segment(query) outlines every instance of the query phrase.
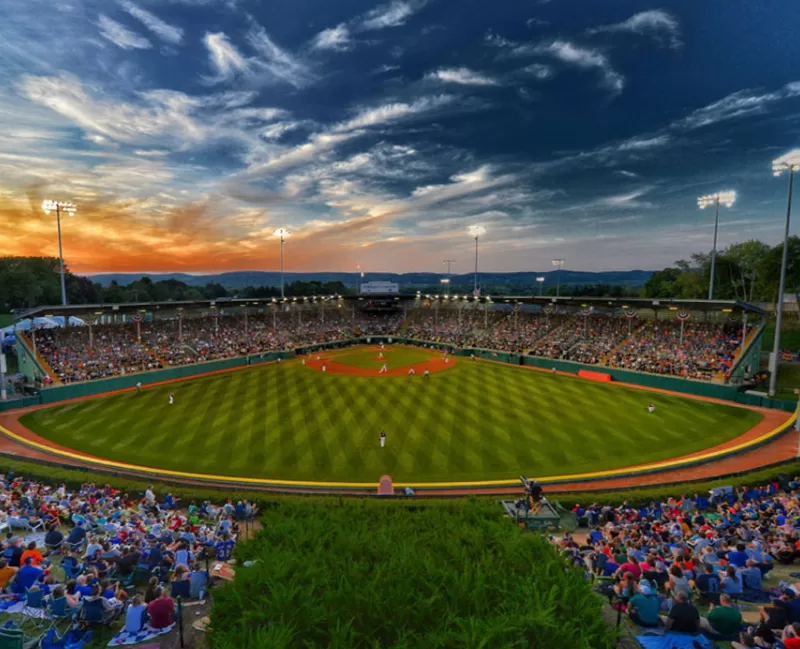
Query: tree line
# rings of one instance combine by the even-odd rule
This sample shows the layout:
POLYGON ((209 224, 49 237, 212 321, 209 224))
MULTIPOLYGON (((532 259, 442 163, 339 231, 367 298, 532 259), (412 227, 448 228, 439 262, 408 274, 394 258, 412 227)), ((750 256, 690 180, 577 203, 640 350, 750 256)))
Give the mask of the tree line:
MULTIPOLYGON (((729 246, 718 252, 716 258, 714 298, 750 302, 777 302, 783 251, 783 243, 772 247, 756 239, 729 246)), ((703 299, 708 297, 708 290, 711 273, 711 253, 693 254, 689 260, 678 260, 673 266, 654 273, 644 286, 642 297, 688 299, 703 299)), ((789 240, 787 263, 786 292, 797 294, 800 290, 800 237, 792 236, 789 240)))
MULTIPOLYGON (((67 271, 65 284, 69 304, 91 304, 137 302, 156 302, 229 298, 249 299, 279 297, 281 292, 278 286, 250 286, 239 289, 229 289, 218 283, 209 283, 203 286, 191 286, 178 280, 153 281, 145 277, 124 286, 113 282, 105 286, 67 271)), ((717 253, 714 297, 718 299, 739 300, 747 302, 777 302, 783 244, 772 246, 756 240, 731 245, 717 253)), ((629 297, 703 299, 707 297, 711 266, 711 253, 693 254, 689 260, 677 260, 673 266, 655 272, 642 288, 606 284, 586 285, 561 285, 559 295, 578 297, 629 297)), ((59 259, 48 257, 0 257, 0 312, 61 303, 59 259)), ((296 281, 286 284, 285 291, 286 296, 351 295, 356 291, 340 282, 296 281)), ((800 294, 800 237, 794 236, 789 239, 786 289, 788 293, 800 294)), ((539 286, 513 287, 499 286, 483 286, 483 295, 539 294, 539 286)), ((471 294, 472 285, 454 285, 450 286, 452 294, 471 294)), ((442 285, 420 288, 421 293, 440 294, 442 285)), ((543 294, 554 297, 557 287, 549 285, 543 294)), ((415 293, 417 288, 403 286, 402 293, 415 293)))
MULTIPOLYGON (((279 297, 281 293, 280 287, 266 286, 252 286, 239 289, 228 289, 218 283, 209 283, 203 286, 192 286, 177 280, 154 281, 145 277, 124 286, 112 281, 107 287, 67 271, 65 277, 68 304, 97 304, 139 302, 157 302, 230 298, 240 298, 249 299, 279 297)), ((46 305, 57 305, 61 303, 59 263, 57 258, 41 257, 0 257, 0 312, 46 305)), ((339 295, 354 294, 354 289, 345 286, 342 282, 298 281, 287 283, 284 291, 287 296, 339 295)))

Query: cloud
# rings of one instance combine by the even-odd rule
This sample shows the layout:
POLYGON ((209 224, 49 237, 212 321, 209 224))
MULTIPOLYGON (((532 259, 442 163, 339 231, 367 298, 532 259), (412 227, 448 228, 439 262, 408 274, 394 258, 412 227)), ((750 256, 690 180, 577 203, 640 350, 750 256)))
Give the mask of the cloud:
POLYGON ((457 68, 442 68, 426 75, 425 79, 436 80, 447 83, 452 83, 461 85, 480 86, 494 86, 499 85, 499 81, 493 78, 471 70, 465 67, 457 68))
POLYGON ((129 1, 125 0, 122 4, 123 9, 139 21, 152 32, 162 40, 173 45, 180 45, 183 39, 183 29, 170 25, 148 11, 129 1))
POLYGON ((549 43, 539 45, 532 48, 524 46, 513 51, 519 55, 531 53, 551 56, 566 64, 580 68, 597 70, 601 75, 603 85, 613 94, 619 94, 623 90, 625 83, 624 77, 613 68, 607 56, 598 50, 584 47, 568 41, 556 40, 549 43))
POLYGON ((312 48, 320 50, 324 50, 345 51, 352 48, 352 44, 348 27, 343 23, 335 27, 323 30, 316 35, 312 42, 312 48))
POLYGON ((680 27, 676 18, 663 10, 650 10, 635 14, 626 20, 615 24, 601 26, 587 30, 589 34, 606 33, 629 33, 650 36, 674 49, 681 47, 682 43, 680 39, 680 27))
POLYGON ((126 50, 137 49, 147 49, 151 48, 151 44, 148 39, 129 30, 121 24, 102 14, 99 16, 98 25, 101 30, 101 36, 121 48, 126 50))
POLYGON ((279 139, 286 133, 296 129, 302 125, 302 122, 292 121, 288 121, 284 122, 278 122, 270 125, 261 131, 261 136, 270 139, 279 139))
POLYGON ((544 64, 537 63, 535 64, 531 64, 521 69, 522 73, 531 74, 539 80, 544 80, 553 76, 553 71, 552 67, 544 64))
POLYGON ((626 170, 617 170, 616 174, 617 173, 625 177, 632 178, 637 178, 639 175, 633 172, 626 170))
POLYGON ((407 118, 437 109, 451 102, 454 98, 449 95, 439 95, 431 97, 423 97, 411 103, 398 102, 382 105, 374 108, 362 109, 351 119, 337 125, 333 128, 333 132, 347 132, 377 126, 407 118))
POLYGON ((209 53, 211 65, 215 70, 220 80, 226 79, 230 79, 238 73, 244 74, 249 72, 249 65, 247 61, 229 41, 227 37, 224 33, 206 33, 204 37, 203 41, 209 53))
POLYGON ((273 41, 262 27, 257 27, 248 34, 247 41, 262 56, 254 62, 256 67, 265 72, 274 79, 283 81, 297 88, 303 87, 312 81, 313 77, 307 65, 279 46, 273 41))
POLYGON ((360 29, 364 31, 381 29, 400 26, 404 24, 406 20, 418 10, 424 6, 425 2, 416 2, 414 3, 401 0, 396 0, 387 5, 383 5, 372 10, 366 14, 360 24, 360 29))
POLYGON ((719 100, 692 112, 685 118, 675 123, 675 127, 689 130, 709 126, 716 123, 740 117, 764 113, 772 105, 782 100, 800 96, 800 82, 793 82, 776 91, 769 93, 757 94, 750 90, 742 90, 731 94, 719 100))

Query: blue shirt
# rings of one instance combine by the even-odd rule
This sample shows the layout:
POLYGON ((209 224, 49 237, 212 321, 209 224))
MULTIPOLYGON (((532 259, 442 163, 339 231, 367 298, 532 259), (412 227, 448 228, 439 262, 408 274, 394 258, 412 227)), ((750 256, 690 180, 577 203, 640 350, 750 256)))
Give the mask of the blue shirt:
POLYGON ((31 588, 39 579, 44 574, 43 570, 31 565, 27 565, 20 568, 16 576, 16 584, 20 590, 31 588))
POLYGON ((741 552, 737 551, 730 551, 728 554, 728 558, 729 562, 735 566, 740 568, 745 566, 748 559, 748 554, 745 552, 741 552))

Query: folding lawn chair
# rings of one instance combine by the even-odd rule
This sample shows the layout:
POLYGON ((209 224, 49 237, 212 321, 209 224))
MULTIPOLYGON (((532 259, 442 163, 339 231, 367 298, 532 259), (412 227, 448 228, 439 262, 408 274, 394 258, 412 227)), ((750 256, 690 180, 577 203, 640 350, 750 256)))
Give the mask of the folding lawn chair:
POLYGON ((184 599, 189 599, 190 593, 190 581, 173 581, 170 585, 170 594, 172 598, 176 599, 180 597, 184 599))
POLYGON ((90 641, 92 636, 92 631, 83 631, 79 629, 69 629, 63 636, 58 634, 57 629, 50 629, 47 633, 41 640, 41 649, 80 649, 90 641))

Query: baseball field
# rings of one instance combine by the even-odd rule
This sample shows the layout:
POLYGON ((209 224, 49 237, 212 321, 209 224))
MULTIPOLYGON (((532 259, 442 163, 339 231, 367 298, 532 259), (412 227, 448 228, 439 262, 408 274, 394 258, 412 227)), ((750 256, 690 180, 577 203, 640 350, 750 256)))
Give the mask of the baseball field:
POLYGON ((66 447, 107 459, 156 468, 207 474, 303 481, 374 482, 387 472, 397 482, 475 481, 513 479, 520 475, 549 476, 613 469, 670 458, 706 449, 741 435, 761 420, 759 412, 725 405, 461 357, 445 359, 440 352, 400 347, 361 347, 151 387, 37 410, 22 417, 22 423, 40 436, 66 447), (379 445, 380 432, 386 431, 385 449, 379 445))

